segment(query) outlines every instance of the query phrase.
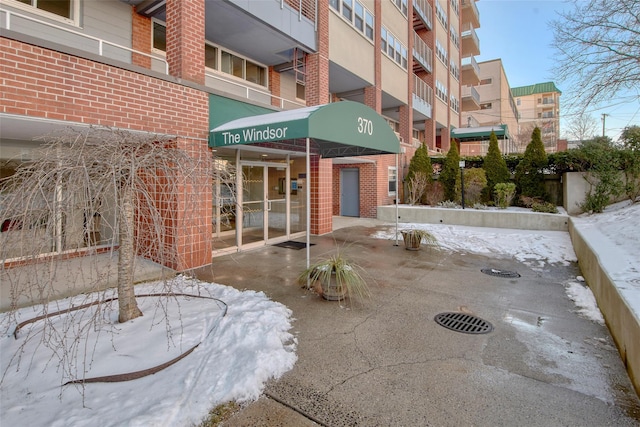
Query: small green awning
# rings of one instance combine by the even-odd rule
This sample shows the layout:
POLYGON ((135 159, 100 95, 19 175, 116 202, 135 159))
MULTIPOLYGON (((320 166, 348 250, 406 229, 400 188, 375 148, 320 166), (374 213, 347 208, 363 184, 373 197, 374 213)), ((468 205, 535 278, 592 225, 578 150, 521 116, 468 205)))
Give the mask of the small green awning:
POLYGON ((462 142, 475 141, 489 140, 491 132, 495 133, 498 139, 510 139, 508 128, 506 124, 490 126, 479 127, 461 128, 454 129, 450 132, 451 137, 462 142))
POLYGON ((313 140, 319 153, 325 158, 385 154, 396 154, 401 151, 398 138, 384 118, 366 105, 351 101, 341 101, 323 105, 257 115, 236 119, 220 125, 211 130, 210 147, 217 147, 298 140, 308 138, 313 140))

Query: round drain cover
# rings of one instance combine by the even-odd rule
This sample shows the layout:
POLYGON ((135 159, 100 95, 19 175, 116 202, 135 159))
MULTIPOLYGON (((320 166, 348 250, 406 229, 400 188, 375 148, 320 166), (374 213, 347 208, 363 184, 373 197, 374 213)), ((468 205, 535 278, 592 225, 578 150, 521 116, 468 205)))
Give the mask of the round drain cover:
POLYGON ((492 324, 478 317, 464 313, 454 312, 444 312, 436 315, 434 319, 437 323, 446 328, 459 332, 470 334, 482 334, 491 332, 494 329, 492 324))
POLYGON ((512 271, 501 270, 490 268, 481 269, 482 273, 494 276, 506 278, 513 278, 522 277, 519 273, 512 271))

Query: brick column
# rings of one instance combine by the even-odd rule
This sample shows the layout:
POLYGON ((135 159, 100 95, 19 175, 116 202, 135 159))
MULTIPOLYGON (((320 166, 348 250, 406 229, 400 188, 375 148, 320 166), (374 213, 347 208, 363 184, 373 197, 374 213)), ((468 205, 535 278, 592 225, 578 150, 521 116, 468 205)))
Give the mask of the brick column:
POLYGON ((307 73, 306 86, 306 103, 310 106, 326 104, 330 101, 329 86, 329 27, 328 23, 329 17, 329 5, 327 1, 318 1, 318 8, 318 52, 307 56, 307 60, 306 69, 307 73))
POLYGON ((167 28, 167 59, 169 66, 169 74, 175 77, 201 84, 205 83, 205 54, 204 50, 205 38, 204 0, 168 0, 166 4, 167 28))
MULTIPOLYGON (((318 52, 307 56, 306 72, 306 102, 308 106, 321 105, 330 102, 329 83, 329 24, 329 4, 326 0, 317 2, 318 12, 317 22, 318 26, 318 52)), ((318 235, 332 232, 332 159, 321 159, 317 156, 311 156, 310 184, 309 188, 311 199, 311 226, 310 233, 318 235)))
POLYGON ((201 141, 184 138, 178 138, 176 143, 177 147, 186 151, 193 157, 201 160, 201 170, 194 172, 202 179, 190 180, 189 185, 183 187, 183 191, 175 196, 176 210, 174 237, 175 250, 178 255, 177 264, 173 267, 179 271, 183 271, 211 263, 212 257, 212 211, 213 195, 210 183, 210 172, 207 168, 211 154, 207 145, 201 141))
POLYGON ((310 160, 311 176, 311 184, 310 188, 311 196, 311 234, 319 235, 331 232, 332 228, 332 159, 322 159, 318 156, 312 156, 310 160))
POLYGON ((272 94, 271 101, 271 105, 278 107, 281 107, 281 102, 280 98, 275 97, 281 97, 281 74, 274 70, 271 65, 268 70, 268 74, 269 88, 272 94))
MULTIPOLYGON (((138 51, 150 54, 152 47, 152 38, 151 19, 140 15, 136 11, 134 6, 132 9, 132 48, 138 51)), ((151 69, 151 57, 146 56, 133 53, 132 60, 133 64, 151 69)))

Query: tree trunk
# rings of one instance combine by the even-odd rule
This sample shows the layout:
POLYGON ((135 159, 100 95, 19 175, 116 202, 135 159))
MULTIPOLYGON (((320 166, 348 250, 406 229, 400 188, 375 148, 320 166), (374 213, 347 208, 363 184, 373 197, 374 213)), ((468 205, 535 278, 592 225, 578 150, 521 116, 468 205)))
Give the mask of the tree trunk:
POLYGON ((119 307, 119 322, 123 323, 143 315, 137 305, 133 285, 133 272, 135 252, 134 251, 134 208, 132 200, 132 191, 126 185, 122 187, 121 196, 121 212, 119 226, 119 248, 118 271, 118 283, 117 287, 119 307))

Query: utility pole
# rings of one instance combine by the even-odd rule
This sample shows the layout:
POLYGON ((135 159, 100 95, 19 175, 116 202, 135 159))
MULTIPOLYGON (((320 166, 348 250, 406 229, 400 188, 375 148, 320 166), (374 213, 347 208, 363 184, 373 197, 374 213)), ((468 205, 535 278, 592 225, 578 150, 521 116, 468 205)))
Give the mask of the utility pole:
POLYGON ((602 113, 602 137, 605 137, 605 128, 606 116, 607 116, 610 114, 602 113))

